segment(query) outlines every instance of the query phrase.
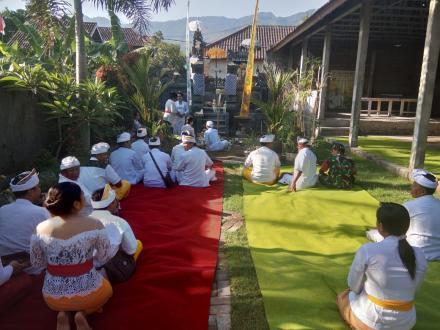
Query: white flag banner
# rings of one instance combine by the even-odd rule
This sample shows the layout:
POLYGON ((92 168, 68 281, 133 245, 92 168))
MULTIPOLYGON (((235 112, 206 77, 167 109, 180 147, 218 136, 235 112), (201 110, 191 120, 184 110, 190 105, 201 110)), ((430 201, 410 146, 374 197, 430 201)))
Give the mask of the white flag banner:
POLYGON ((194 20, 196 21, 192 21, 188 23, 189 29, 192 32, 194 32, 198 30, 202 31, 202 23, 198 20, 194 20))

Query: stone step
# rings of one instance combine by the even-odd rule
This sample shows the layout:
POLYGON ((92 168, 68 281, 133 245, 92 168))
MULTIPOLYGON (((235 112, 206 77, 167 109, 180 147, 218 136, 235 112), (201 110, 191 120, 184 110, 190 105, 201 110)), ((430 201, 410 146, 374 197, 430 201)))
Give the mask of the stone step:
POLYGON ((334 136, 348 136, 349 132, 349 127, 320 127, 320 135, 323 136, 327 137, 334 136))
POLYGON ((325 118, 322 123, 322 126, 327 127, 349 127, 350 123, 350 119, 348 118, 325 118))

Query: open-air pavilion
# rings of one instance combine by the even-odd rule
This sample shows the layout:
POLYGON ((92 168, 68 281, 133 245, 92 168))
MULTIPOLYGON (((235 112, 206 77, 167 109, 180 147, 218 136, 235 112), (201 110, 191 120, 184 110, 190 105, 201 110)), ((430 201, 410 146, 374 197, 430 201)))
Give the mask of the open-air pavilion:
POLYGON ((436 0, 333 0, 324 5, 283 40, 271 49, 272 56, 289 68, 297 68, 303 73, 307 64, 307 59, 312 56, 322 58, 321 81, 328 82, 321 85, 319 108, 317 116, 320 122, 330 114, 331 108, 344 108, 351 111, 349 137, 351 147, 357 147, 361 114, 389 117, 390 124, 402 117, 415 116, 410 168, 423 166, 426 143, 431 118, 440 117, 440 83, 437 70, 440 46, 440 3, 436 0))

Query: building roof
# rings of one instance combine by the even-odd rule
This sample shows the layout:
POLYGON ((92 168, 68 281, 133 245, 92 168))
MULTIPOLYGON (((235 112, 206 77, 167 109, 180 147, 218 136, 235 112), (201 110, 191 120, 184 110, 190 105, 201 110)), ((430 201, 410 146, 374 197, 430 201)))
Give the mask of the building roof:
MULTIPOLYGON (((257 40, 261 43, 261 48, 256 50, 255 57, 256 60, 265 60, 267 50, 284 38, 290 33, 295 30, 295 26, 266 25, 257 25, 257 40)), ((251 37, 251 24, 223 38, 211 43, 207 46, 206 50, 216 47, 226 50, 239 51, 242 41, 251 37)))
MULTIPOLYGON (((83 22, 86 33, 91 37, 97 29, 102 43, 103 42, 110 40, 112 36, 110 27, 98 27, 96 22, 83 22)), ((145 43, 139 33, 137 33, 134 29, 130 28, 122 28, 125 38, 128 44, 129 48, 134 48, 143 47, 145 43)), ((11 38, 8 42, 8 45, 12 45, 17 41, 20 48, 28 48, 29 46, 28 38, 27 34, 21 31, 17 31, 11 38)))
MULTIPOLYGON (((135 48, 142 47, 146 44, 140 34, 133 29, 131 28, 122 28, 123 33, 126 41, 130 49, 131 48, 135 48)), ((101 37, 103 43, 104 42, 110 40, 112 36, 111 29, 110 27, 98 27, 98 31, 101 37)))

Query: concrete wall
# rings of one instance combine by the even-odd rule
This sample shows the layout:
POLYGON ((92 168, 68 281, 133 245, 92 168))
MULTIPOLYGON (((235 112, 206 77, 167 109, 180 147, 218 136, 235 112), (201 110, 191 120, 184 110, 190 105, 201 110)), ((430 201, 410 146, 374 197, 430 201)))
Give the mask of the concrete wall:
POLYGON ((12 174, 28 168, 32 165, 35 158, 40 152, 42 148, 47 147, 49 126, 41 109, 38 105, 38 101, 36 96, 30 93, 20 92, 11 92, 0 88, 0 174, 12 174))

